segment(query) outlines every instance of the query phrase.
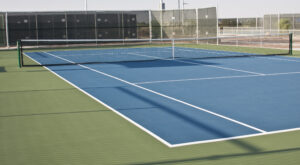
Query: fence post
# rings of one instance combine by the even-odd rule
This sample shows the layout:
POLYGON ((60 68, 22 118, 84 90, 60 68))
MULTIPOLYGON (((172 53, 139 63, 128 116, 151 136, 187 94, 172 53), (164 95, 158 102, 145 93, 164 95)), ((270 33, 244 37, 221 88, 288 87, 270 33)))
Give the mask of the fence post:
POLYGON ((5 25, 6 29, 5 27, 6 31, 6 43, 8 49, 10 47, 9 40, 9 35, 8 22, 8 12, 6 12, 5 17, 5 25))
POLYGON ((151 10, 148 11, 149 15, 149 39, 151 43, 152 41, 152 15, 151 10))
POLYGON ((239 31, 239 18, 236 19, 237 25, 236 34, 234 35, 238 35, 239 31))
POLYGON ((295 33, 295 14, 293 14, 293 33, 295 33))
MULTIPOLYGON (((68 40, 68 23, 67 16, 67 12, 63 12, 65 13, 65 29, 66 27, 65 32, 65 39, 68 40)), ((68 43, 67 44, 68 46, 68 43)))
POLYGON ((163 36, 163 10, 161 10, 160 13, 161 15, 160 20, 161 20, 160 25, 161 29, 160 27, 161 37, 162 40, 163 36))
POLYGON ((278 35, 280 32, 280 13, 278 13, 278 35))
MULTIPOLYGON (((220 29, 219 29, 219 13, 218 13, 218 4, 217 4, 217 8, 216 8, 216 19, 218 20, 216 22, 217 25, 216 26, 217 27, 217 36, 216 37, 217 38, 217 45, 219 45, 219 33, 220 33, 220 29)), ((218 2, 217 2, 218 3, 218 2)))
POLYGON ((97 27, 97 13, 95 10, 94 17, 95 28, 94 26, 95 30, 95 41, 96 39, 95 44, 97 48, 98 43, 98 39, 97 30, 98 32, 97 27))
POLYGON ((198 8, 196 8, 196 31, 197 45, 199 42, 198 40, 199 36, 199 21, 198 8))

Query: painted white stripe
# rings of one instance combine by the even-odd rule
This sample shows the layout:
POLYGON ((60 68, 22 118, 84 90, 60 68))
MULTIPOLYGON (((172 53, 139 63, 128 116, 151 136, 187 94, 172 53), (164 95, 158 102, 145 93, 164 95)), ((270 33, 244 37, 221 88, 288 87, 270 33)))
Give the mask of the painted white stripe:
MULTIPOLYGON (((153 56, 141 55, 141 53, 146 53, 144 52, 123 52, 119 51, 114 53, 108 52, 104 52, 106 53, 100 52, 102 53, 96 53, 88 54, 90 53, 78 54, 65 54, 65 53, 62 55, 58 55, 61 57, 77 57, 94 56, 100 56, 113 55, 110 57, 116 56, 129 55, 133 55, 146 56, 150 58, 162 59, 164 58, 160 58, 153 56)), ((151 51, 151 53, 160 53, 164 52, 171 53, 168 51, 151 51)))
MULTIPOLYGON (((205 64, 202 66, 217 68, 225 70, 228 70, 240 72, 253 74, 258 75, 265 75, 262 73, 254 72, 243 70, 230 68, 228 67, 223 67, 211 65, 207 65, 205 64)), ((191 64, 195 65, 199 65, 199 63, 190 62, 188 61, 184 61, 176 59, 168 59, 160 58, 152 56, 145 55, 134 53, 127 53, 130 54, 140 56, 146 56, 144 57, 154 58, 162 60, 170 60, 183 63, 191 64)))
POLYGON ((208 80, 223 79, 239 78, 246 77, 252 77, 261 76, 259 75, 245 75, 243 76, 230 76, 214 77, 201 78, 185 79, 169 80, 153 81, 139 82, 133 83, 136 84, 148 84, 163 83, 179 82, 193 81, 208 80))
POLYGON ((247 73, 259 75, 265 75, 263 73, 253 72, 239 69, 235 69, 227 67, 223 67, 212 65, 207 65, 205 66, 211 67, 218 68, 226 70, 230 70, 234 71, 247 73))
POLYGON ((231 137, 227 138, 223 138, 210 140, 197 141, 195 142, 183 143, 171 145, 171 148, 187 146, 192 145, 200 144, 211 143, 224 141, 240 139, 252 137, 262 136, 265 135, 269 135, 283 133, 295 131, 299 131, 300 129, 300 128, 294 128, 292 129, 288 129, 276 131, 267 132, 263 133, 254 134, 239 136, 231 137))
MULTIPOLYGON (((217 54, 230 56, 233 55, 250 55, 250 53, 236 52, 226 52, 219 50, 220 51, 216 50, 209 50, 205 49, 189 48, 190 47, 184 48, 177 48, 176 46, 176 50, 183 51, 191 52, 195 52, 197 53, 202 52, 210 54, 217 54)), ((220 57, 222 57, 221 55, 220 57)))
POLYGON ((249 75, 233 76, 229 76, 213 77, 200 78, 186 79, 169 80, 154 81, 140 82, 133 83, 136 84, 149 84, 162 83, 177 82, 194 81, 209 80, 224 79, 228 79, 239 78, 256 77, 263 77, 274 76, 287 75, 300 74, 300 72, 288 72, 284 73, 276 73, 260 75, 249 75))
MULTIPOLYGON (((236 120, 222 115, 208 110, 191 104, 180 100, 166 95, 160 93, 149 89, 135 84, 122 79, 111 75, 100 71, 81 64, 77 64, 77 65, 87 69, 95 72, 106 76, 124 83, 138 88, 163 97, 183 104, 188 106, 199 110, 210 114, 224 119, 232 122, 243 126, 254 130, 260 132, 267 132, 263 130, 250 125, 236 120)), ((45 53, 52 56, 68 62, 74 64, 76 63, 74 62, 57 56, 50 53, 44 52, 45 53)))
MULTIPOLYGON (((153 59, 164 60, 169 60, 171 59, 166 59, 153 56, 145 55, 137 53, 128 53, 126 54, 138 56, 145 57, 153 59)), ((170 56, 170 58, 171 58, 171 57, 170 56)))
POLYGON ((100 53, 96 54, 87 54, 89 53, 85 54, 68 54, 58 55, 61 57, 79 57, 94 56, 98 56, 102 55, 103 56, 110 55, 115 55, 112 53, 105 52, 107 53, 98 54, 100 53))
MULTIPOLYGON (((262 73, 254 72, 243 70, 226 67, 222 67, 213 65, 204 65, 202 66, 217 68, 226 70, 230 70, 240 72, 253 74, 258 75, 265 75, 262 73)), ((173 61, 177 61, 179 62, 193 64, 198 64, 199 66, 199 63, 197 63, 186 61, 179 60, 175 60, 173 61)))
POLYGON ((287 59, 279 58, 265 57, 255 57, 257 58, 261 58, 273 60, 285 61, 294 62, 300 62, 300 59, 298 60, 287 59))
POLYGON ((289 75, 296 74, 300 74, 300 72, 286 72, 282 73, 275 73, 265 75, 267 76, 271 76, 284 75, 289 75))
MULTIPOLYGON (((175 47, 175 50, 178 51, 182 51, 191 52, 200 53, 201 51, 201 53, 205 52, 203 53, 213 54, 217 54, 230 56, 235 55, 250 55, 250 53, 236 52, 228 52, 220 50, 216 50, 210 49, 212 50, 207 49, 187 47, 175 47)), ((225 56, 218 56, 221 57, 227 57, 225 56)), ((169 49, 171 49, 170 47, 169 49)))

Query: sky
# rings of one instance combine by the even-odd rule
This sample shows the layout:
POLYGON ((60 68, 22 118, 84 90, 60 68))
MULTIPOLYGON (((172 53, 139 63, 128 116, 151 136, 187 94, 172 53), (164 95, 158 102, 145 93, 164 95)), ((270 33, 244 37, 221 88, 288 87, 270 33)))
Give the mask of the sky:
MULTIPOLYGON (((218 14, 220 18, 230 18, 257 17, 261 17, 265 14, 290 13, 300 13, 300 0, 184 0, 186 4, 185 7, 191 9, 197 8, 214 7, 218 6, 218 14)), ((85 10, 85 0, 0 0, 0 11, 56 11, 85 10)), ((88 4, 88 10, 158 10, 160 0, 87 0, 88 4)), ((178 0, 163 0, 166 4, 166 9, 178 9, 178 0)), ((183 0, 180 0, 182 4, 183 0)))

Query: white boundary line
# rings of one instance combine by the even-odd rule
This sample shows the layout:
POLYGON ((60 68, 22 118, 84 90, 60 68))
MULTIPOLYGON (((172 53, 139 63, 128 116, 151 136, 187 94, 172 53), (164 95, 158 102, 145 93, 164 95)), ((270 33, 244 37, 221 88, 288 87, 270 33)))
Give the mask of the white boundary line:
MULTIPOLYGON (((207 49, 198 48, 186 47, 182 47, 178 46, 180 47, 175 47, 176 50, 183 51, 199 53, 200 51, 200 53, 217 54, 230 56, 231 55, 243 55, 241 54, 248 55, 254 55, 255 53, 238 52, 234 52, 228 51, 227 52, 223 50, 219 50, 207 49)), ((217 56, 220 57, 227 57, 225 56, 217 56)), ((257 55, 259 55, 258 53, 257 55)))
POLYGON ((227 138, 222 138, 218 139, 208 140, 193 142, 185 143, 175 144, 171 146, 171 148, 187 146, 191 145, 200 144, 209 143, 225 141, 232 140, 241 139, 245 138, 261 136, 265 135, 269 135, 281 133, 296 131, 299 131, 300 129, 300 128, 295 128, 291 129, 288 129, 284 130, 274 131, 262 133, 253 134, 238 136, 227 138))
MULTIPOLYGON (((236 69, 225 67, 216 66, 203 64, 203 66, 217 68, 225 70, 230 70, 239 72, 248 73, 256 75, 266 75, 262 73, 248 71, 237 69, 236 69)), ((196 63, 188 61, 184 61, 176 59, 168 59, 160 58, 152 56, 145 55, 134 53, 127 53, 130 54, 138 56, 143 56, 156 59, 165 60, 174 61, 184 63, 190 64, 199 65, 199 63, 196 63)))
MULTIPOLYGON (((117 114, 123 118, 139 128, 147 133, 156 139, 170 148, 181 147, 191 145, 200 144, 217 142, 226 141, 237 139, 241 139, 251 137, 267 135, 275 134, 280 133, 296 131, 300 130, 300 128, 289 129, 283 130, 278 131, 266 132, 255 134, 242 136, 238 136, 229 138, 216 139, 204 141, 199 141, 187 143, 173 144, 173 145, 169 143, 155 134, 143 127, 127 117, 122 114, 100 100, 91 95, 77 86, 59 75, 47 67, 46 66, 42 66, 46 69, 66 82, 77 89, 93 99, 99 103, 103 105, 117 114)), ((41 65, 40 63, 29 56, 27 56, 28 55, 24 54, 32 60, 41 65)))
MULTIPOLYGON (((75 56, 73 57, 84 56, 99 56, 99 54, 71 54, 67 55, 69 54, 65 54, 63 55, 59 55, 65 57, 70 57, 75 56)), ((109 52, 102 54, 103 56, 110 55, 115 55, 112 53, 107 53, 109 52)))
MULTIPOLYGON (((220 50, 216 50, 202 49, 197 48, 183 47, 177 47, 176 46, 177 50, 181 51, 194 52, 201 52, 210 54, 214 54, 229 55, 239 55, 243 54, 248 55, 255 54, 253 53, 236 52, 228 52, 220 50)), ((219 56, 222 57, 224 56, 219 56)), ((225 55, 224 57, 226 57, 225 55)))
MULTIPOLYGON (((120 52, 114 53, 106 52, 102 54, 97 53, 99 54, 87 54, 89 53, 85 54, 68 54, 58 55, 61 57, 70 57, 75 56, 73 57, 82 56, 105 56, 109 55, 120 56, 120 54, 119 54, 120 52)), ((149 56, 140 54, 141 53, 146 53, 144 52, 124 52, 123 55, 126 54, 138 56, 145 56, 151 58, 159 59, 163 60, 165 58, 161 58, 153 56, 149 56)), ((168 51, 152 51, 152 53, 157 53, 166 52, 170 52, 168 51)))
MULTIPOLYGON (((225 67, 216 66, 212 65, 208 65, 204 64, 203 66, 211 67, 216 68, 227 70, 230 70, 239 72, 248 73, 256 75, 266 75, 262 73, 248 71, 237 69, 236 69, 225 67)), ((196 63, 187 61, 177 60, 173 60, 176 61, 184 63, 195 64, 199 65, 199 63, 196 63)))
MULTIPOLYGON (((155 91, 135 84, 117 77, 111 75, 100 71, 81 64, 76 64, 79 66, 103 75, 119 81, 124 83, 135 87, 149 92, 163 97, 183 104, 188 106, 199 110, 224 119, 232 122, 243 126, 262 133, 263 133, 267 132, 263 130, 247 124, 236 120, 222 115, 208 110, 191 104, 175 98, 171 97, 155 91)), ((70 63, 75 64, 75 62, 57 56, 50 53, 44 52, 45 53, 52 56, 62 60, 66 61, 70 63)))
POLYGON ((133 84, 147 84, 164 83, 178 82, 191 81, 195 81, 208 80, 225 79, 241 78, 256 77, 265 77, 274 76, 287 75, 300 74, 300 72, 287 72, 283 73, 276 73, 260 75, 249 75, 233 76, 229 76, 213 77, 197 78, 189 79, 185 79, 169 80, 153 81, 141 82, 137 82, 133 84))
POLYGON ((255 57, 257 58, 261 58, 273 60, 286 61, 292 62, 296 62, 300 63, 300 57, 299 60, 286 59, 280 58, 264 57, 255 57))

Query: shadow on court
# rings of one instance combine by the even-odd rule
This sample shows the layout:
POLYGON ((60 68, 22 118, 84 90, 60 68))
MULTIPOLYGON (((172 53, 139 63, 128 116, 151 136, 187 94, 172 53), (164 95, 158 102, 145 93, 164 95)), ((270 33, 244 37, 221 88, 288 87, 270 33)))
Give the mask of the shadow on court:
POLYGON ((7 72, 5 68, 6 67, 1 67, 0 65, 0 73, 3 72, 7 72))
POLYGON ((8 93, 6 94, 11 93, 25 93, 29 92, 27 93, 34 92, 46 92, 61 91, 76 90, 78 89, 72 88, 62 88, 60 89, 48 89, 32 90, 24 90, 8 91, 0 91, 0 95, 2 93, 8 93))
POLYGON ((124 66, 128 68, 146 68, 163 67, 181 67, 190 66, 207 65, 218 65, 218 63, 209 62, 203 61, 191 61, 191 60, 188 62, 181 61, 181 59, 177 59, 179 60, 162 60, 144 61, 128 62, 124 62, 114 63, 116 64, 124 66))
POLYGON ((61 112, 45 113, 40 113, 24 114, 10 115, 6 115, 0 116, 0 118, 5 118, 20 117, 24 117, 39 116, 57 115, 73 114, 77 114, 90 113, 100 112, 104 112, 111 111, 106 109, 102 109, 100 110, 85 110, 81 111, 65 112, 61 112))
MULTIPOLYGON (((49 65, 45 64, 44 66, 49 67, 53 71, 67 71, 88 70, 88 69, 80 67, 80 68, 75 66, 80 65, 82 65, 90 67, 95 67, 103 65, 105 65, 109 67, 114 67, 118 65, 123 67, 130 68, 145 68, 166 67, 182 67, 189 66, 210 65, 220 65, 217 63, 201 61, 192 61, 190 60, 186 62, 177 60, 148 60, 146 61, 138 61, 110 62, 106 63, 100 62, 82 63, 78 63, 72 64, 68 63, 58 64, 53 64, 49 65)), ((26 65, 22 67, 36 67, 38 68, 43 66, 41 65, 26 65)), ((33 70, 31 71, 26 71, 29 72, 48 72, 48 70, 33 70)))
MULTIPOLYGON (((231 137, 232 135, 227 134, 226 131, 214 128, 198 120, 196 120, 190 117, 185 114, 174 110, 155 101, 151 100, 151 99, 135 93, 127 89, 122 87, 118 87, 119 90, 135 98, 143 101, 146 102, 152 106, 155 107, 159 108, 169 114, 175 117, 185 121, 185 122, 198 128, 206 131, 216 135, 217 136, 221 138, 224 137, 231 137)), ((242 148, 243 148, 248 151, 251 152, 255 153, 261 151, 261 149, 253 145, 241 140, 230 140, 232 141, 227 141, 229 142, 242 148)))
MULTIPOLYGON (((250 156, 264 156, 281 153, 297 152, 300 151, 300 148, 289 148, 291 149, 287 149, 268 151, 259 151, 247 153, 242 153, 223 155, 217 155, 204 157, 192 158, 176 160, 170 160, 153 162, 139 163, 133 163, 130 165, 152 165, 165 164, 190 163, 198 163, 202 161, 213 160, 220 160, 230 158, 236 158, 250 156)), ((234 141, 236 141, 235 139, 234 141)))

